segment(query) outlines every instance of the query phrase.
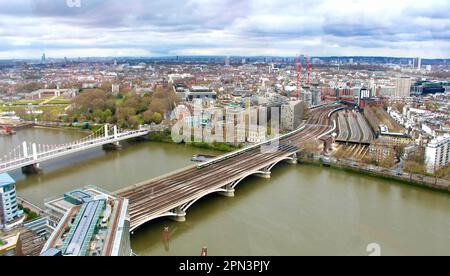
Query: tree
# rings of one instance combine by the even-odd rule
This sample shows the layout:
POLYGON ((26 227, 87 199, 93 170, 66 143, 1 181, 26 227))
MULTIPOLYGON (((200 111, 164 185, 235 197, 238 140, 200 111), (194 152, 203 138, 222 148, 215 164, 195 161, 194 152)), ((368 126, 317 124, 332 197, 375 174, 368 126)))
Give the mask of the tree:
POLYGON ((385 168, 392 168, 395 164, 395 157, 391 155, 388 157, 383 159, 379 162, 379 166, 385 168))
POLYGON ((127 128, 137 128, 137 119, 136 121, 134 117, 136 113, 136 112, 134 108, 126 107, 119 107, 117 111, 116 118, 117 116, 117 123, 118 123, 120 127, 127 128))
POLYGON ((36 82, 31 82, 31 83, 20 85, 16 88, 16 91, 21 92, 31 92, 40 89, 44 88, 44 85, 40 83, 36 82))
POLYGON ((144 123, 148 124, 152 123, 152 119, 154 112, 150 110, 145 111, 147 112, 142 113, 142 115, 141 116, 144 121, 144 123))
POLYGON ((44 121, 50 122, 53 121, 57 121, 58 117, 58 113, 57 115, 56 111, 49 110, 45 110, 41 116, 41 119, 44 121))
POLYGON ((435 173, 436 177, 446 179, 450 181, 450 167, 447 167, 443 168, 439 170, 435 173))
POLYGON ((92 114, 93 120, 96 122, 101 123, 103 111, 100 109, 96 109, 92 114))
POLYGON ((401 160, 405 154, 405 146, 403 145, 397 145, 399 146, 395 146, 394 149, 396 153, 396 156, 397 160, 401 160))
POLYGON ((425 174, 426 170, 424 165, 414 161, 409 160, 405 162, 404 167, 404 171, 411 174, 425 174))
POLYGON ((101 113, 102 124, 103 123, 104 123, 108 121, 108 117, 109 119, 113 114, 111 110, 109 109, 107 109, 101 113))
POLYGON ((15 113, 18 117, 23 118, 27 115, 27 112, 25 108, 23 107, 18 107, 15 109, 15 113))
POLYGON ((149 109, 155 112, 157 112, 161 114, 165 114, 167 111, 167 101, 166 101, 163 99, 155 98, 157 99, 153 99, 149 107, 149 109))
POLYGON ((147 111, 151 103, 151 97, 148 95, 144 95, 143 97, 139 99, 138 105, 137 107, 137 111, 139 114, 143 113, 147 111))
POLYGON ((103 90, 97 89, 89 89, 77 96, 73 101, 73 106, 74 110, 78 110, 81 114, 88 115, 88 113, 92 113, 95 109, 105 109, 105 103, 107 99, 107 95, 103 90))
POLYGON ((162 121, 162 115, 160 113, 156 112, 152 115, 151 120, 152 122, 156 124, 160 124, 162 121))

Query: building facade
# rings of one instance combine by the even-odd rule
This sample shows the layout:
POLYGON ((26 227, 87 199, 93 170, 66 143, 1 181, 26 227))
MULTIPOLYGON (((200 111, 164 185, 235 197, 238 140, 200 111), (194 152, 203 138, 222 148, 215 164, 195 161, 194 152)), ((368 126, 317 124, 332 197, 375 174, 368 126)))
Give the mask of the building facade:
POLYGON ((0 174, 0 229, 5 228, 10 228, 17 224, 21 222, 20 220, 23 215, 23 211, 19 210, 16 195, 16 191, 15 182, 8 174, 4 173, 5 174, 0 174))
POLYGON ((395 97, 398 98, 406 98, 411 96, 411 92, 412 82, 410 78, 408 77, 402 77, 396 79, 396 86, 395 97))
POLYGON ((425 160, 428 173, 433 173, 436 171, 449 165, 450 153, 450 137, 439 137, 433 140, 427 145, 425 155, 425 160))
POLYGON ((297 129, 300 125, 302 123, 304 110, 304 106, 302 101, 293 101, 289 103, 282 106, 281 111, 281 128, 287 130, 291 131, 297 129))

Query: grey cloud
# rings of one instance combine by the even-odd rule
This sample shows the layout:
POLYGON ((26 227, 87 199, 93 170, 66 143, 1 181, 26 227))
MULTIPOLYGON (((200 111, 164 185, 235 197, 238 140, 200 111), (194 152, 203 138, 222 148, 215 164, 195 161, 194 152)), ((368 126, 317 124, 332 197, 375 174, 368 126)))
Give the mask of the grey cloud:
POLYGON ((358 48, 370 50, 405 47, 408 43, 429 43, 436 40, 436 52, 443 52, 442 48, 450 45, 450 27, 449 2, 440 0, 418 1, 405 7, 394 9, 392 13, 368 9, 362 10, 352 9, 352 5, 339 12, 335 11, 336 0, 307 1, 299 0, 271 1, 267 0, 174 0, 170 1, 156 0, 81 0, 81 8, 69 8, 64 0, 17 0, 0 2, 0 51, 35 49, 67 49, 68 55, 72 49, 87 49, 91 47, 109 49, 145 49, 154 53, 167 54, 188 49, 251 49, 260 49, 263 53, 267 47, 271 47, 291 53, 294 49, 302 47, 310 49, 327 48, 332 44, 344 48, 358 48))

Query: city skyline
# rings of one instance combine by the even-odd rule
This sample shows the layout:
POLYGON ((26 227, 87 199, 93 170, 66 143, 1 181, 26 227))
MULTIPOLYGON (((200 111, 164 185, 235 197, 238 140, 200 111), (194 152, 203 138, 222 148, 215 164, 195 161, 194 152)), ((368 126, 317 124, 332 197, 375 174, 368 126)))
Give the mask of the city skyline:
POLYGON ((437 0, 429 1, 385 1, 374 3, 362 0, 284 1, 239 1, 225 0, 208 1, 198 0, 170 2, 133 0, 126 3, 115 0, 81 0, 75 1, 21 0, 12 2, 0 1, 0 32, 3 42, 0 46, 0 59, 39 59, 44 52, 49 58, 106 57, 216 56, 294 56, 298 53, 314 56, 369 56, 449 58, 450 38, 450 16, 447 12, 450 7, 448 1, 437 0))

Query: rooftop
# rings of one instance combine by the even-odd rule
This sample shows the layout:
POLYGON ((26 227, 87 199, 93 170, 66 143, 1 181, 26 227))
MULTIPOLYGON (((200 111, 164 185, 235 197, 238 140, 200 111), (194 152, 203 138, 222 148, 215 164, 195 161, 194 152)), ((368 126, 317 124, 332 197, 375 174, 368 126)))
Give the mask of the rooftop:
POLYGON ((67 210, 56 228, 41 252, 42 254, 51 249, 55 249, 60 250, 62 255, 67 256, 115 256, 123 252, 121 245, 121 241, 123 238, 122 231, 128 231, 124 226, 127 219, 128 205, 128 199, 118 198, 92 188, 83 189, 70 192, 73 196, 74 193, 82 196, 84 200, 78 205, 73 200, 73 198, 60 198, 51 202, 49 206, 54 211, 60 212, 67 210), (90 194, 90 200, 85 196, 90 194))
POLYGON ((0 256, 3 252, 4 253, 7 251, 15 248, 17 243, 19 239, 19 235, 21 234, 15 234, 17 235, 13 235, 6 237, 4 237, 0 239, 0 256))
POLYGON ((450 142, 450 136, 440 136, 432 140, 429 144, 430 147, 437 146, 448 143, 450 142))
POLYGON ((16 183, 14 179, 12 179, 12 178, 9 174, 5 173, 1 173, 3 174, 0 174, 0 187, 7 186, 13 184, 15 184, 16 183))

